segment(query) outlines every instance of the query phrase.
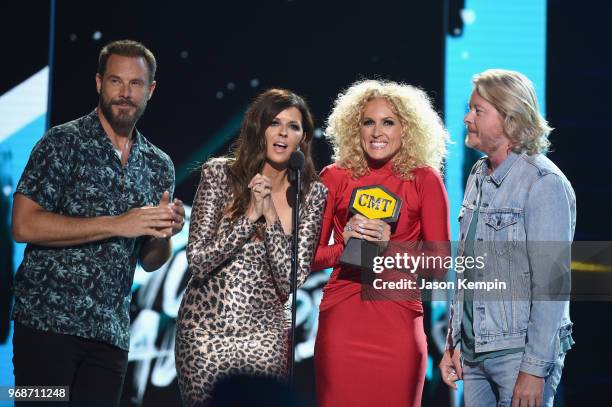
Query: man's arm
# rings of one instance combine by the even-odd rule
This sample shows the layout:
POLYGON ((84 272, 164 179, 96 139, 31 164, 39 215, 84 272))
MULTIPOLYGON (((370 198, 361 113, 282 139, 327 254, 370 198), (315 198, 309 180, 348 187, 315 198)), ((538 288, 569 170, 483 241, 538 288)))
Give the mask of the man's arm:
POLYGON ((532 299, 524 354, 513 393, 512 407, 526 405, 540 406, 542 402, 545 377, 559 355, 558 332, 565 309, 569 305, 567 300, 553 300, 568 284, 570 277, 570 254, 569 247, 573 238, 575 197, 572 191, 565 188, 563 179, 555 174, 549 174, 536 181, 530 191, 525 210, 525 218, 527 245, 531 275, 532 299))
POLYGON ((535 182, 530 191, 525 208, 525 223, 527 243, 527 252, 529 259, 532 296, 530 314, 527 329, 527 340, 522 364, 520 370, 535 376, 544 377, 558 356, 558 333, 565 310, 568 305, 567 299, 559 298, 565 287, 569 287, 571 255, 570 246, 573 239, 573 208, 575 201, 572 191, 566 189, 563 179, 555 174, 548 174, 535 182))
POLYGON ((117 237, 133 238, 147 235, 160 241, 145 240, 139 256, 144 268, 148 270, 156 269, 168 259, 170 251, 169 242, 163 241, 182 228, 184 213, 181 202, 176 200, 174 205, 169 205, 169 197, 174 189, 175 172, 169 157, 167 170, 163 172, 166 178, 162 184, 167 191, 162 198, 166 204, 157 208, 151 207, 134 208, 119 216, 81 217, 68 216, 57 213, 60 200, 63 194, 66 180, 72 176, 69 163, 73 162, 72 133, 55 128, 48 131, 35 146, 17 187, 13 205, 13 236, 16 241, 52 247, 67 247, 117 237))
POLYGON ((22 194, 16 193, 14 197, 12 223, 13 236, 16 241, 51 247, 63 247, 77 245, 105 239, 117 236, 124 237, 150 236, 160 238, 168 237, 168 232, 162 229, 172 227, 173 212, 167 208, 158 208, 148 207, 132 209, 119 216, 103 216, 91 218, 72 217, 46 211, 39 204, 22 194))

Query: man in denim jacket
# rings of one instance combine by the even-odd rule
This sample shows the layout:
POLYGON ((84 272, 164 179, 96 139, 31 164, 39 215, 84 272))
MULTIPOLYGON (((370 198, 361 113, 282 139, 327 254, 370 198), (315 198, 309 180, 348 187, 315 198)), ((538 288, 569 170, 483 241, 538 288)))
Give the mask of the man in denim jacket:
POLYGON ((464 399, 466 407, 481 406, 552 406, 556 388, 560 380, 565 354, 572 344, 568 296, 570 281, 570 246, 574 234, 576 213, 574 191, 563 173, 543 154, 549 146, 548 135, 552 130, 539 112, 535 91, 530 80, 518 72, 495 69, 474 76, 469 110, 464 119, 467 129, 466 145, 487 154, 478 160, 470 172, 459 217, 461 235, 458 247, 458 256, 482 258, 484 267, 468 269, 463 273, 458 273, 458 280, 474 283, 473 287, 457 284, 451 310, 446 350, 440 365, 443 380, 454 389, 456 380, 464 380, 464 399), (494 289, 483 289, 487 284, 494 289))

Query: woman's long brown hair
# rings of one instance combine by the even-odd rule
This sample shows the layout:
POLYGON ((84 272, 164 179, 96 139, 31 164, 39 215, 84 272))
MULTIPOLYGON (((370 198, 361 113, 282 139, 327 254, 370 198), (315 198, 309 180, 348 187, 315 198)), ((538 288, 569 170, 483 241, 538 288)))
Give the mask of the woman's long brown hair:
POLYGON ((254 176, 262 171, 266 160, 266 146, 265 131, 279 113, 288 108, 295 107, 300 111, 302 118, 302 126, 304 133, 299 146, 305 157, 305 165, 302 173, 301 196, 302 203, 313 181, 318 180, 311 155, 311 143, 314 131, 314 126, 312 116, 306 103, 303 98, 290 91, 283 89, 270 89, 258 96, 250 105, 243 120, 238 138, 232 149, 230 168, 230 176, 233 189, 233 200, 229 205, 226 213, 233 219, 246 213, 250 200, 250 191, 247 186, 254 176))

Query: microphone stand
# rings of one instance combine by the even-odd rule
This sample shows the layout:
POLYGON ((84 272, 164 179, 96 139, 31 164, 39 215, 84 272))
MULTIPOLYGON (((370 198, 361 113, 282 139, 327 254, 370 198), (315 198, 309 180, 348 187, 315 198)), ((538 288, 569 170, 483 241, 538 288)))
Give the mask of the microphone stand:
POLYGON ((298 255, 298 238, 299 216, 300 197, 301 185, 301 168, 297 167, 295 170, 296 179, 295 186, 294 207, 292 213, 292 220, 293 230, 292 243, 291 266, 290 288, 292 300, 291 303, 291 310, 292 318, 290 336, 289 383, 292 389, 294 386, 294 377, 295 341, 296 308, 298 255))

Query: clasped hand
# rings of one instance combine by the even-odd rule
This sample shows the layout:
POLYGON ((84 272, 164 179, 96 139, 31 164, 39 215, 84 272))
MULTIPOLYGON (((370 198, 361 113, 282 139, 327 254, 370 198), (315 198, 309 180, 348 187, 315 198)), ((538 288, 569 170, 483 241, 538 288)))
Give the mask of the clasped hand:
POLYGON ((251 193, 249 207, 247 211, 247 216, 251 222, 255 222, 263 215, 269 224, 273 223, 277 219, 277 215, 271 195, 272 186, 271 181, 268 177, 257 173, 251 180, 248 185, 251 193))
POLYGON ((158 238, 168 238, 180 232, 184 225, 185 212, 183 202, 178 199, 174 199, 172 203, 169 200, 169 192, 165 191, 163 194, 158 206, 147 206, 131 209, 122 215, 116 217, 118 234, 119 236, 132 238, 142 236, 150 236, 158 238))

